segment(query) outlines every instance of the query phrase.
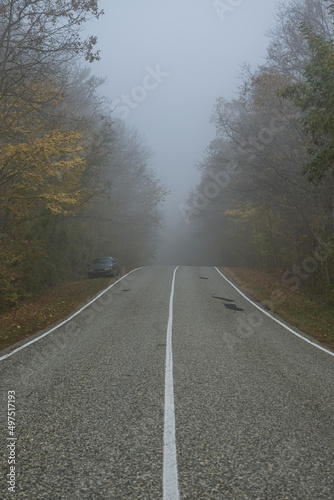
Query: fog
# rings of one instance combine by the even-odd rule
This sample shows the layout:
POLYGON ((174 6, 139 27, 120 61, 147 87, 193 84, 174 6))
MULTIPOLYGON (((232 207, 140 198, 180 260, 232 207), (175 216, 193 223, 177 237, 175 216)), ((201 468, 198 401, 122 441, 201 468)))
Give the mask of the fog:
POLYGON ((164 235, 156 262, 164 264, 195 262, 202 249, 194 249, 187 226, 180 213, 179 204, 186 201, 190 188, 195 185, 199 175, 196 165, 215 133, 210 117, 215 100, 221 96, 231 100, 238 89, 242 64, 247 62, 253 67, 263 62, 268 39, 265 34, 273 21, 279 0, 228 0, 224 1, 192 0, 168 0, 142 0, 138 2, 131 0, 103 0, 99 2, 105 13, 100 20, 89 25, 88 31, 98 35, 98 46, 101 51, 101 60, 92 66, 93 74, 107 79, 101 90, 112 102, 115 117, 122 118, 127 125, 136 127, 145 137, 147 143, 153 151, 152 165, 171 192, 165 204, 166 220, 164 235))

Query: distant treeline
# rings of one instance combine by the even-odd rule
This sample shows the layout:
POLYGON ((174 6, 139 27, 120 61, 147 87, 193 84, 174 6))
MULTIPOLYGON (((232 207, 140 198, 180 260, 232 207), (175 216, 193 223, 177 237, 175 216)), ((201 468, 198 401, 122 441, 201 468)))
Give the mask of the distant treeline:
POLYGON ((81 34, 86 22, 101 15, 97 1, 45 0, 0 0, 0 311, 13 306, 23 299, 65 280, 84 275, 90 258, 112 255, 123 265, 147 264, 154 253, 156 233, 161 218, 159 206, 167 193, 149 166, 151 153, 135 130, 128 130, 121 121, 113 121, 109 103, 97 92, 102 81, 93 76, 83 63, 99 59, 95 35, 83 40, 81 34))
POLYGON ((206 252, 203 257, 207 264, 216 263, 233 266, 262 267, 285 270, 284 280, 296 283, 294 276, 315 288, 329 290, 334 278, 334 78, 333 5, 324 0, 292 0, 278 8, 276 19, 268 34, 269 43, 264 64, 253 69, 246 65, 243 69, 243 81, 236 98, 230 102, 222 98, 217 99, 212 119, 216 126, 216 137, 206 149, 204 159, 199 166, 202 174, 201 181, 182 208, 184 216, 192 227, 193 240, 206 241, 206 252))

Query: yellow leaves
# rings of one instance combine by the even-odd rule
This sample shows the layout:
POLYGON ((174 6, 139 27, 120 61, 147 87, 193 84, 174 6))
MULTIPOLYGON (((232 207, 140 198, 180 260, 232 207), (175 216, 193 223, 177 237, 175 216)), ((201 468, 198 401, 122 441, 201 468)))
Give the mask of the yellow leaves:
POLYGON ((0 214, 5 212, 20 218, 26 218, 45 209, 54 214, 67 214, 72 213, 76 206, 82 203, 83 199, 88 194, 87 189, 80 189, 80 180, 86 164, 80 132, 74 131, 63 132, 59 130, 53 130, 40 137, 31 138, 25 142, 7 143, 0 150, 0 166, 2 186, 2 192, 0 196, 0 214))
POLYGON ((63 98, 60 86, 54 78, 49 81, 35 80, 33 82, 25 81, 23 86, 19 83, 11 85, 10 89, 3 89, 2 94, 0 88, 0 136, 3 142, 11 142, 24 139, 27 143, 30 137, 36 137, 40 131, 45 129, 45 113, 48 108, 53 108, 59 104, 63 98))
POLYGON ((252 83, 253 88, 257 90, 257 94, 254 101, 254 107, 256 111, 260 110, 264 107, 266 102, 269 100, 273 101, 277 100, 277 94, 280 89, 289 82, 289 79, 281 74, 274 70, 267 70, 262 72, 253 78, 252 83))
POLYGON ((255 216, 256 216, 257 210, 256 208, 252 207, 248 204, 246 204, 245 207, 237 209, 226 210, 223 215, 226 215, 235 222, 237 222, 242 223, 247 222, 255 216))

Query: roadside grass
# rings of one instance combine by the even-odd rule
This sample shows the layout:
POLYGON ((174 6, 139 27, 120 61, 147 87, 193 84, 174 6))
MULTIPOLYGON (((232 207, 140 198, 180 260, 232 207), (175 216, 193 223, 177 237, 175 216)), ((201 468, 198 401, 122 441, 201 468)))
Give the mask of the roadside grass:
POLYGON ((299 329, 312 337, 317 341, 323 345, 334 350, 334 303, 333 296, 316 294, 312 294, 309 290, 302 288, 294 291, 282 282, 282 273, 271 273, 260 270, 254 270, 246 268, 222 268, 231 278, 236 284, 241 286, 254 300, 257 300, 290 325, 299 329))
POLYGON ((128 272, 131 270, 123 268, 120 274, 117 278, 108 278, 86 279, 64 283, 49 290, 41 296, 37 296, 22 303, 15 308, 0 315, 0 351, 15 344, 44 329, 57 323, 73 313, 92 298, 128 272))

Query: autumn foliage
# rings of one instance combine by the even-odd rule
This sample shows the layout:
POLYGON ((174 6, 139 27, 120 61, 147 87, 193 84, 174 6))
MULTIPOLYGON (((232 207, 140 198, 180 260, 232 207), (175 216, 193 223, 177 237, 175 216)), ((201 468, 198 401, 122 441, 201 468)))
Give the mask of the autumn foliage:
POLYGON ((148 166, 150 154, 139 135, 119 123, 113 123, 108 103, 97 93, 102 80, 91 75, 90 70, 82 65, 82 61, 94 62, 100 57, 95 36, 82 37, 85 23, 103 14, 96 0, 0 0, 0 311, 14 307, 20 302, 64 281, 85 276, 87 263, 93 258, 112 254, 123 266, 148 261, 154 252, 154 233, 160 222, 159 206, 165 195, 165 190, 148 166))
POLYGON ((280 270, 283 281, 300 284, 312 291, 334 297, 334 129, 333 125, 334 107, 334 6, 323 0, 293 0, 278 8, 276 23, 270 28, 267 56, 263 64, 251 70, 247 64, 242 70, 243 81, 238 94, 232 101, 219 97, 213 111, 212 121, 216 127, 216 136, 206 149, 204 159, 199 166, 202 176, 200 183, 190 195, 184 211, 192 228, 194 241, 206 241, 207 254, 206 263, 210 265, 217 263, 228 266, 243 266, 255 269, 280 270))

